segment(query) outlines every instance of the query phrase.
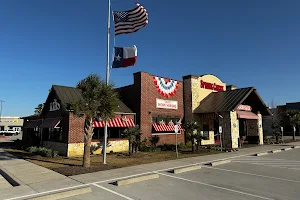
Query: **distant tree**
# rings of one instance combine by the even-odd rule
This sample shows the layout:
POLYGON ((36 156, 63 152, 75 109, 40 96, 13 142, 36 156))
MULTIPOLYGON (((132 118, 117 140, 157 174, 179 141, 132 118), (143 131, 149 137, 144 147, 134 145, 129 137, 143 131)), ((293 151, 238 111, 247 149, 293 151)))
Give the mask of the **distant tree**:
POLYGON ((35 115, 40 115, 42 112, 44 104, 38 104, 38 105, 35 109, 34 111, 35 115))
MULTIPOLYGON (((287 110, 285 113, 286 118, 290 126, 291 125, 293 128, 299 126, 300 124, 300 111, 298 110, 287 110)), ((295 131, 293 131, 293 140, 296 141, 295 135, 295 131)))
POLYGON ((183 125, 187 139, 189 139, 191 141, 192 145, 192 151, 194 154, 195 150, 195 141, 196 143, 198 136, 199 138, 199 134, 200 134, 198 130, 200 127, 197 122, 193 121, 190 121, 183 124, 183 125))
POLYGON ((80 117, 84 116, 85 119, 84 124, 84 146, 83 167, 90 167, 90 162, 91 142, 94 132, 93 124, 94 120, 102 119, 104 121, 114 117, 114 113, 118 105, 118 95, 114 89, 112 84, 107 85, 97 74, 90 74, 88 77, 78 82, 76 87, 81 90, 82 99, 73 102, 71 106, 73 110, 74 114, 80 117))
POLYGON ((137 146, 140 134, 140 130, 139 125, 137 125, 133 127, 129 127, 124 130, 122 134, 122 137, 127 138, 128 138, 129 146, 129 155, 132 155, 137 153, 137 146))

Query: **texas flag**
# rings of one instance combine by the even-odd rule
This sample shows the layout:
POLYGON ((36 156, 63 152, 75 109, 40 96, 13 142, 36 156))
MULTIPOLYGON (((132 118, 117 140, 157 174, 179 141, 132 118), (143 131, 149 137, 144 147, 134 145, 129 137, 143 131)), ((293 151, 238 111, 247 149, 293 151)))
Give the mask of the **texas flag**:
POLYGON ((137 49, 135 45, 131 47, 115 47, 114 60, 112 66, 112 68, 122 68, 130 66, 134 66, 136 62, 137 58, 137 49))

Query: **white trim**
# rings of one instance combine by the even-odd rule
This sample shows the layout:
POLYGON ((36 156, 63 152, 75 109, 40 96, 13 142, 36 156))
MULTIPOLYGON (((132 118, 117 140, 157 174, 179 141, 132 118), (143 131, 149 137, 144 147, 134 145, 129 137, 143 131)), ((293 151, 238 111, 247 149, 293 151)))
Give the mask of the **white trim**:
POLYGON ((175 133, 152 133, 152 135, 176 135, 174 134, 180 135, 182 133, 177 133, 173 132, 175 133))

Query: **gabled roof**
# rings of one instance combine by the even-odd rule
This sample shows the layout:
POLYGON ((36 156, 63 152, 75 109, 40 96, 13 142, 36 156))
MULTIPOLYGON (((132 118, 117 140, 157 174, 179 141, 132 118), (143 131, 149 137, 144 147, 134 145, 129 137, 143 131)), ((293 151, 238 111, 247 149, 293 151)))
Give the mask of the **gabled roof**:
POLYGON ((244 103, 244 101, 250 98, 251 96, 251 100, 250 103, 254 103, 257 110, 258 111, 260 111, 262 115, 270 115, 270 111, 269 110, 264 103, 261 98, 256 91, 256 89, 252 87, 247 87, 249 88, 242 88, 233 90, 229 90, 221 92, 213 92, 201 101, 201 103, 199 107, 195 109, 194 113, 211 113, 228 111, 232 111, 236 109, 238 105, 244 103))
MULTIPOLYGON (((72 103, 74 99, 76 101, 82 99, 81 90, 73 87, 64 86, 54 85, 53 84, 52 88, 55 92, 57 96, 61 102, 65 107, 72 103)), ((118 99, 118 107, 115 112, 126 113, 133 113, 133 111, 125 105, 122 101, 118 99)))

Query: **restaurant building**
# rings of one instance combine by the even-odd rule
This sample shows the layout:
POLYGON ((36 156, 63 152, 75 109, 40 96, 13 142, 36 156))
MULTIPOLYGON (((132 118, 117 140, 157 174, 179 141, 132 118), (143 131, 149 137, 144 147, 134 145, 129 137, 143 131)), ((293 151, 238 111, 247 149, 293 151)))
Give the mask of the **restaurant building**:
POLYGON ((270 115, 270 111, 260 97, 255 88, 251 87, 247 88, 237 88, 232 85, 226 86, 226 83, 223 82, 217 77, 208 73, 208 75, 199 76, 189 75, 183 77, 184 91, 184 105, 185 121, 196 120, 200 125, 200 131, 206 139, 202 141, 202 145, 220 143, 220 137, 224 147, 230 149, 238 148, 240 144, 246 141, 249 143, 263 144, 262 115, 270 115))
POLYGON ((134 73, 134 84, 119 88, 118 89, 121 100, 136 113, 136 124, 140 125, 141 131, 141 140, 147 139, 148 145, 151 137, 155 135, 159 136, 160 139, 158 144, 175 144, 176 140, 174 126, 176 123, 179 127, 179 131, 177 134, 177 139, 178 143, 184 143, 184 133, 181 124, 184 116, 183 93, 183 86, 182 81, 172 79, 149 74, 145 72, 134 73))
MULTIPOLYGON (((34 116, 24 117, 23 136, 23 141, 30 143, 37 143, 42 146, 53 149, 58 151, 60 155, 69 156, 76 156, 83 155, 84 147, 84 117, 78 117, 74 115, 70 109, 71 103, 75 100, 79 100, 82 98, 80 90, 76 88, 63 86, 53 85, 50 91, 42 112, 40 116, 34 116)), ((121 133, 125 128, 135 126, 135 113, 130 109, 121 101, 119 99, 117 108, 114 118, 108 121, 108 141, 107 152, 111 151, 116 152, 128 151, 128 140, 125 138, 121 138, 121 133)), ((99 155, 102 151, 102 142, 104 134, 104 121, 94 121, 94 134, 92 140, 92 152, 99 155)))

